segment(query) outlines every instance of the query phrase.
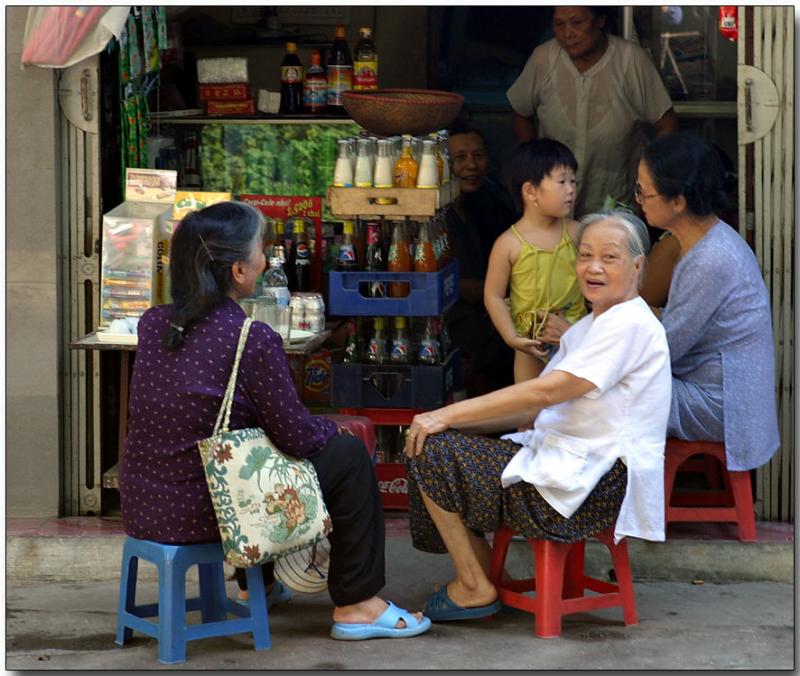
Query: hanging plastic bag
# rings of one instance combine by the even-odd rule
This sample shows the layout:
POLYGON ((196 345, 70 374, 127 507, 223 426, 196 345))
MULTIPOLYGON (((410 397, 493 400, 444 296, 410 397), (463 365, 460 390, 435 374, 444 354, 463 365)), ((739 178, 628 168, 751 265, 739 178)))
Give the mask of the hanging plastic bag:
POLYGON ((51 6, 49 7, 29 7, 23 44, 22 65, 33 65, 52 68, 64 68, 72 65, 103 50, 113 36, 118 38, 130 10, 129 6, 116 7, 100 6, 51 6))

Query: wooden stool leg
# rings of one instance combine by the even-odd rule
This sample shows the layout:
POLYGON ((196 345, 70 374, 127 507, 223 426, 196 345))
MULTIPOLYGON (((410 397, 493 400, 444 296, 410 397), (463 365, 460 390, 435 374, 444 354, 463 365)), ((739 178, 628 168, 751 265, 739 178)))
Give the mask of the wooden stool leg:
POLYGON ((537 609, 535 623, 535 634, 541 638, 551 638, 558 637, 561 633, 562 607, 562 596, 566 558, 572 545, 543 540, 535 540, 532 544, 534 552, 536 571, 537 609))
POLYGON ((729 471, 730 483, 734 498, 737 521, 739 529, 739 539, 744 542, 752 542, 757 540, 753 503, 751 480, 749 471, 729 471))

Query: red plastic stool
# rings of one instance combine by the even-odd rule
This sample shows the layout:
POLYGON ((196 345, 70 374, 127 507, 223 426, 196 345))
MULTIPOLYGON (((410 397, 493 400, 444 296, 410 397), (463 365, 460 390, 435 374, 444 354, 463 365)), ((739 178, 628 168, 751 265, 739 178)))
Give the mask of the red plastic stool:
POLYGON ((739 539, 744 542, 757 541, 750 471, 728 471, 724 444, 716 442, 694 441, 686 441, 670 438, 666 441, 664 478, 665 484, 665 525, 671 522, 736 522, 739 530, 739 539), (677 472, 692 455, 704 455, 716 457, 723 469, 723 478, 734 505, 718 506, 714 493, 686 492, 672 494, 677 472), (681 502, 673 507, 672 502, 681 502))
POLYGON ((625 626, 638 624, 634 593, 626 542, 613 543, 613 526, 595 535, 610 551, 618 583, 614 584, 584 575, 585 541, 568 544, 533 538, 528 539, 534 556, 536 577, 508 582, 501 582, 508 546, 515 531, 502 525, 494 534, 490 578, 498 591, 498 599, 504 604, 535 614, 535 635, 540 638, 552 638, 560 636, 563 615, 616 606, 622 607, 625 626), (586 589, 599 593, 589 597, 584 594, 586 589), (537 591, 533 597, 523 595, 524 591, 537 591))

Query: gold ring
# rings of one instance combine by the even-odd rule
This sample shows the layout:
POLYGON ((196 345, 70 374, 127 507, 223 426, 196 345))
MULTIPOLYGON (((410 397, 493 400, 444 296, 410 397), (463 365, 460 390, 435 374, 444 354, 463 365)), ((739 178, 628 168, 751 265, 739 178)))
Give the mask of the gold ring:
POLYGON ((409 431, 407 431, 406 434, 406 436, 410 438, 415 439, 417 435, 409 431))

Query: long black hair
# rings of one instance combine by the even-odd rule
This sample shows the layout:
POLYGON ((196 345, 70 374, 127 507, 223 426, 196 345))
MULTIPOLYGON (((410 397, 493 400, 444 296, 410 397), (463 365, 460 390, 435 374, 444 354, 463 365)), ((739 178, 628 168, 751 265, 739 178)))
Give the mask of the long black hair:
POLYGON ((507 183, 517 209, 520 214, 524 211, 524 204, 521 197, 521 188, 527 181, 537 187, 548 174, 556 168, 563 166, 577 172, 578 165, 575 156, 567 146, 556 140, 548 138, 539 138, 518 144, 513 151, 511 157, 506 166, 507 183))
POLYGON ((723 166, 718 152, 699 138, 687 132, 679 132, 660 137, 651 142, 643 151, 642 158, 651 173, 656 191, 664 198, 675 198, 681 195, 685 198, 688 211, 697 216, 704 216, 723 211, 727 204, 727 198, 723 166))
POLYGON ((164 336, 164 344, 167 350, 177 349, 182 344, 185 332, 193 323, 203 318, 213 309, 223 303, 233 285, 232 267, 236 261, 249 261, 255 240, 263 236, 263 217, 253 206, 239 202, 221 202, 189 214, 180 223, 172 238, 170 250, 170 274, 173 303, 171 323, 164 336))

